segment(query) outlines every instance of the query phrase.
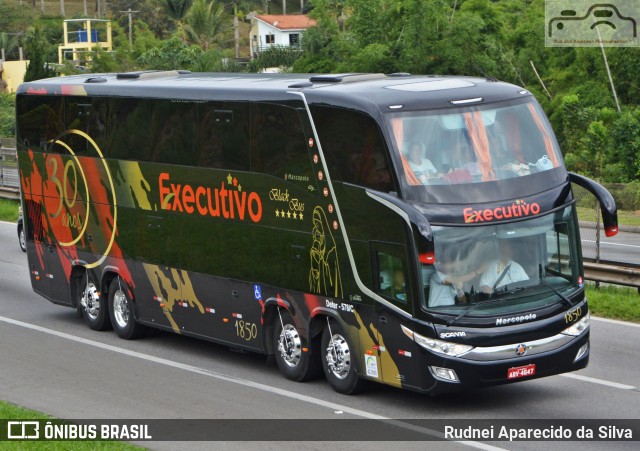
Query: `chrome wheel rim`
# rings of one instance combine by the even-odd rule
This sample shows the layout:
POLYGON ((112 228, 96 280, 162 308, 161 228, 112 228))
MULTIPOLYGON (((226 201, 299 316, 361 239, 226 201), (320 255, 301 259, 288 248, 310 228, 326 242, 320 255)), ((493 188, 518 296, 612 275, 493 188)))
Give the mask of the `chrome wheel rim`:
POLYGON ((122 290, 118 290, 115 294, 113 304, 115 321, 120 328, 126 328, 129 322, 130 313, 128 304, 127 299, 125 294, 122 290))
POLYGON ((96 286, 91 282, 87 284, 85 289, 82 295, 81 304, 85 311, 88 316, 93 320, 97 319, 100 312, 100 306, 99 297, 96 286))
POLYGON ((26 240, 25 236, 24 229, 20 229, 19 241, 21 248, 21 249, 25 250, 26 248, 26 240))
POLYGON ((302 355, 302 349, 300 336, 296 328, 290 324, 285 324, 279 336, 277 348, 285 364, 292 368, 298 365, 302 355))
POLYGON ((351 358, 349 346, 345 338, 339 334, 333 334, 326 350, 326 359, 328 368, 332 375, 339 379, 345 379, 349 374, 351 367, 351 358))

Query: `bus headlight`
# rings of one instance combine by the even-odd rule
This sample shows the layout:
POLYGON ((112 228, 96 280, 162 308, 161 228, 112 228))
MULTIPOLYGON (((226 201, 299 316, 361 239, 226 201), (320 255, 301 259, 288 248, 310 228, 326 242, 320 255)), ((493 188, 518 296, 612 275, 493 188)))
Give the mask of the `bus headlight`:
POLYGON ((581 335, 584 331, 588 329, 590 324, 590 315, 588 312, 583 318, 569 327, 562 331, 562 334, 573 336, 577 336, 581 335))
POLYGON ((472 350, 474 346, 448 342, 431 338, 428 338, 416 333, 404 326, 401 327, 404 333, 425 349, 440 354, 453 357, 458 357, 463 355, 472 350))

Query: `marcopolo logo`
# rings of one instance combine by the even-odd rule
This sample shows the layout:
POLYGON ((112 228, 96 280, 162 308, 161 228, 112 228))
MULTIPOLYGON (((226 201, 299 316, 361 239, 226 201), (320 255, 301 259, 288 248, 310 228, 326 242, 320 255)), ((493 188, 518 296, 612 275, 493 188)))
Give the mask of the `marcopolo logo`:
POLYGON ((535 314, 526 314, 526 315, 510 317, 502 318, 496 318, 496 325, 503 325, 516 324, 535 320, 538 316, 535 314))
POLYGON ((192 214, 196 212, 203 216, 220 217, 227 219, 235 219, 244 220, 247 216, 255 223, 261 222, 262 214, 262 202, 257 192, 244 192, 238 180, 230 174, 226 177, 227 185, 223 179, 219 188, 200 186, 195 187, 191 185, 171 182, 170 173, 164 172, 159 175, 158 180, 159 186, 160 204, 162 209, 192 214))
POLYGON ((528 203, 523 200, 518 200, 508 206, 503 206, 492 208, 474 210, 473 208, 465 208, 463 211, 465 223, 473 223, 497 221, 527 216, 538 215, 541 211, 541 206, 537 203, 528 203))
POLYGON ((545 45, 551 47, 640 47, 640 42, 638 35, 638 21, 640 17, 640 0, 611 0, 605 1, 583 0, 546 0, 545 5, 546 30, 545 35, 545 45))

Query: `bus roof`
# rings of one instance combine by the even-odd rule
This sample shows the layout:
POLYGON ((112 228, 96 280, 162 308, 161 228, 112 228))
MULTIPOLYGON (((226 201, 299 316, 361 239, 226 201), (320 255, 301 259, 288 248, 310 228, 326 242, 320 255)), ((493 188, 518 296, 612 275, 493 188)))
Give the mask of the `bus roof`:
POLYGON ((22 84, 18 90, 18 94, 37 94, 111 96, 203 101, 265 101, 286 99, 289 93, 296 91, 304 92, 309 104, 325 104, 365 110, 369 112, 380 111, 437 109, 455 107, 466 104, 484 104, 531 96, 529 92, 517 86, 485 78, 453 76, 415 76, 408 74, 342 74, 320 75, 292 74, 204 73, 193 73, 186 71, 145 71, 117 74, 84 74, 39 80, 22 84))

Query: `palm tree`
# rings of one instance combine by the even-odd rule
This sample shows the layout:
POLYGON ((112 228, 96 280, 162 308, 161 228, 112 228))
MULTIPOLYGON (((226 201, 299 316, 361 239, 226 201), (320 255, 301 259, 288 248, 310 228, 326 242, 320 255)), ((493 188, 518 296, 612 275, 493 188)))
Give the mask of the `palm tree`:
POLYGON ((214 0, 195 0, 191 9, 186 19, 186 23, 183 28, 189 40, 198 45, 205 51, 209 49, 214 44, 220 42, 224 34, 228 30, 229 25, 225 23, 226 19, 223 6, 214 0))
POLYGON ((193 0, 164 0, 164 7, 166 12, 168 16, 176 22, 177 30, 180 37, 184 42, 184 21, 193 3, 193 0))
POLYGON ((18 40, 18 36, 14 35, 12 36, 5 32, 0 32, 0 46, 4 51, 5 56, 8 60, 10 57, 10 55, 14 54, 18 48, 19 44, 18 40))

